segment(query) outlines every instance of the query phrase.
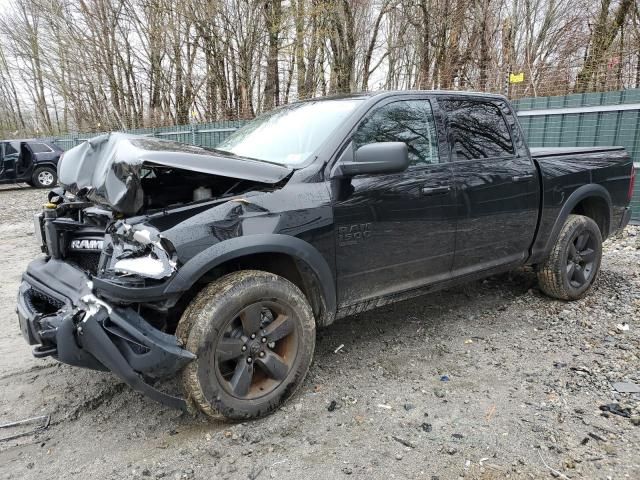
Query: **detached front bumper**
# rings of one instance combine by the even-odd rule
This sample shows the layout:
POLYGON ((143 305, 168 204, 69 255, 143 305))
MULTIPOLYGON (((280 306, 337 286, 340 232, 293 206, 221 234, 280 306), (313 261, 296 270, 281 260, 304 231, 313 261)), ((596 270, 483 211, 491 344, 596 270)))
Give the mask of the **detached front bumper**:
POLYGON ((160 402, 179 409, 186 409, 185 400, 156 390, 144 379, 168 377, 176 373, 195 357, 192 353, 180 347, 176 337, 162 332, 150 325, 133 308, 123 308, 107 304, 93 295, 90 278, 81 271, 66 263, 55 259, 37 259, 29 264, 19 289, 17 311, 21 331, 28 343, 34 346, 33 355, 40 358, 51 356, 64 363, 92 369, 110 371, 121 378, 134 389, 160 402))

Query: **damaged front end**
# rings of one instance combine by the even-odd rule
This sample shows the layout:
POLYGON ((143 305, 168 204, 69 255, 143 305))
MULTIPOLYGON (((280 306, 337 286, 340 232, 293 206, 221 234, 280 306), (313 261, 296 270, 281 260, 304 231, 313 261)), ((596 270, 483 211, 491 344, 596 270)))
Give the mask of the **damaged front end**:
POLYGON ((110 304, 95 295, 93 283, 87 274, 61 260, 41 258, 32 262, 25 273, 19 291, 17 310, 22 334, 35 347, 33 353, 37 357, 51 356, 64 363, 82 367, 113 372, 133 388, 159 401, 175 408, 184 409, 186 405, 183 399, 161 392, 152 387, 147 380, 166 377, 176 373, 196 356, 182 348, 175 336, 161 331, 142 318, 135 308, 110 304))
POLYGON ((113 372, 132 387, 156 400, 176 408, 184 409, 186 405, 183 399, 161 392, 151 386, 150 381, 174 375, 196 356, 182 348, 179 341, 167 328, 168 308, 163 310, 161 304, 145 303, 145 292, 175 274, 178 262, 175 249, 155 228, 141 224, 131 225, 125 219, 114 220, 114 212, 97 207, 58 191, 52 193, 42 213, 36 216, 36 237, 42 240, 42 250, 47 256, 31 261, 19 289, 17 311, 22 334, 34 348, 33 355, 40 358, 51 356, 64 363, 82 367, 113 372), (141 303, 123 299, 117 289, 134 292, 138 287, 141 303))
POLYGON ((82 367, 113 372, 132 387, 156 400, 176 408, 185 408, 184 400, 160 391, 150 385, 154 380, 174 375, 196 356, 184 348, 174 334, 180 311, 179 301, 185 290, 174 285, 184 258, 163 232, 194 215, 247 192, 272 190, 292 172, 287 168, 261 162, 215 156, 211 151, 152 139, 113 134, 91 140, 66 153, 60 164, 59 177, 64 188, 51 192, 45 208, 35 218, 36 234, 45 255, 29 263, 19 290, 17 310, 21 331, 39 358, 50 356, 64 363, 82 367))

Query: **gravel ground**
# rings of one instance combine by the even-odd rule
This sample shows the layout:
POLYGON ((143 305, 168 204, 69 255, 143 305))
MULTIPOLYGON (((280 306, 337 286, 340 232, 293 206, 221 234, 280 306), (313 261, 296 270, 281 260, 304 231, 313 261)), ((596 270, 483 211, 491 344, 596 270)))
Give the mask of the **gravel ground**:
MULTIPOLYGON (((34 359, 18 331, 15 313, 15 296, 21 272, 38 251, 32 237, 31 216, 45 200, 44 192, 25 188, 0 189, 0 256, 4 269, 0 292, 0 424, 39 415, 52 415, 47 431, 0 443, 0 479, 33 478, 162 478, 177 479, 358 478, 483 479, 506 478, 640 478, 640 394, 617 393, 611 384, 622 380, 640 384, 640 228, 632 227, 606 243, 601 275, 590 295, 572 304, 552 300, 540 294, 532 271, 515 272, 345 319, 319 332, 315 360, 302 390, 281 410, 265 419, 244 423, 213 422, 172 411, 132 391, 113 376, 34 359), (600 410, 600 406, 617 403, 624 416, 600 410), (625 321, 630 329, 616 328, 625 321)), ((0 429, 0 437, 19 429, 0 429)))

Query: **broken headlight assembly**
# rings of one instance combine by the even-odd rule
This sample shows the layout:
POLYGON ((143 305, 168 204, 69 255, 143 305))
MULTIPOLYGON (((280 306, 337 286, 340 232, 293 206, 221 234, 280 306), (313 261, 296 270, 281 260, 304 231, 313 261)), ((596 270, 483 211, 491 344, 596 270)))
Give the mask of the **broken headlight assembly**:
POLYGON ((111 241, 110 250, 111 255, 110 265, 107 269, 119 276, 137 276, 150 279, 159 280, 169 277, 175 272, 177 263, 175 250, 170 241, 163 237, 154 228, 143 225, 130 225, 120 220, 114 225, 110 234, 111 241))

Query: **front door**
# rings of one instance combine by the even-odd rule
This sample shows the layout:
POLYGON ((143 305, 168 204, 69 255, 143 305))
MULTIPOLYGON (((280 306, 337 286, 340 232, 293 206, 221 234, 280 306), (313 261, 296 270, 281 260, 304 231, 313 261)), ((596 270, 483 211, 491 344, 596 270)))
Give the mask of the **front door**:
POLYGON ((392 100, 375 107, 360 123, 352 138, 353 149, 374 142, 402 141, 408 145, 410 167, 402 173, 359 176, 340 181, 337 200, 334 205, 334 217, 336 228, 336 263, 339 307, 344 307, 392 293, 417 287, 448 278, 451 271, 455 241, 456 202, 451 169, 446 157, 441 161, 438 138, 442 125, 435 120, 429 98, 417 98, 405 100, 392 100))
POLYGON ((2 142, 0 145, 0 180, 12 180, 16 178, 16 166, 18 158, 18 153, 14 146, 9 142, 2 142))
POLYGON ((519 135, 519 129, 505 102, 458 98, 437 100, 446 113, 458 204, 456 247, 453 274, 457 276, 523 261, 527 258, 535 234, 539 205, 539 192, 537 171, 519 135))

